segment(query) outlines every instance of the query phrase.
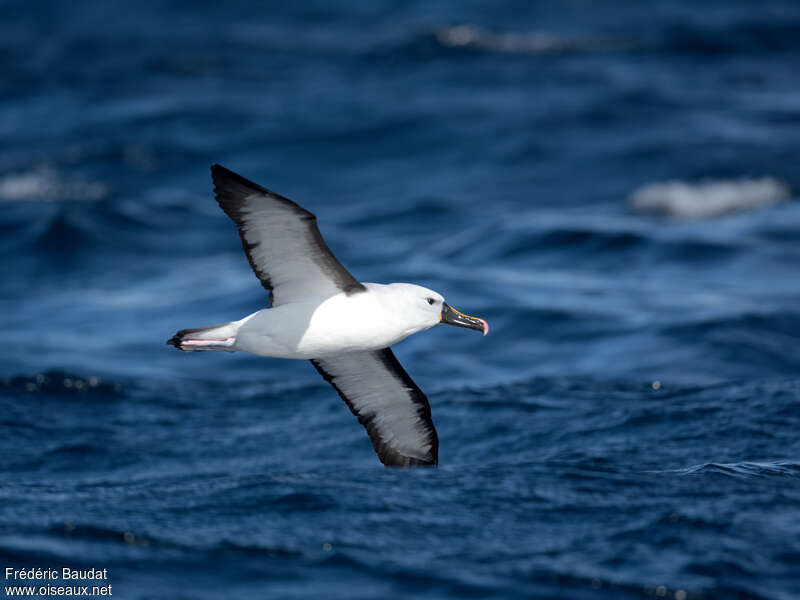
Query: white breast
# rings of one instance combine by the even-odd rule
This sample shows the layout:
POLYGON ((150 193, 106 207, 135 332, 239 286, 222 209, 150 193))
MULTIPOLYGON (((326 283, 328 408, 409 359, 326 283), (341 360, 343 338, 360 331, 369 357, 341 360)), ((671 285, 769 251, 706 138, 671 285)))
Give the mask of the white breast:
POLYGON ((318 303, 294 303, 260 311, 242 320, 238 331, 235 345, 237 349, 264 356, 305 359, 320 358, 341 353, 370 351, 386 348, 416 332, 420 328, 403 321, 402 316, 381 300, 381 294, 375 288, 384 287, 367 283, 368 291, 352 295, 338 294, 318 303))

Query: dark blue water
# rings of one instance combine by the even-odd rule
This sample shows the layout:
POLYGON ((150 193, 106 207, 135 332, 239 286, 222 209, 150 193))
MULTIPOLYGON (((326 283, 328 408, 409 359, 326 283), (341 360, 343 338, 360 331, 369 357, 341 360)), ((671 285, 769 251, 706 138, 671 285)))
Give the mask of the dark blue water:
POLYGON ((360 2, 338 3, 64 2, 0 2, 0 353, 0 567, 107 568, 115 596, 130 599, 293 598, 799 598, 800 582, 800 204, 791 201, 717 218, 695 220, 637 214, 627 198, 649 182, 770 178, 800 188, 800 5, 795 2, 360 2), (454 306, 491 322, 490 336, 442 326, 398 345, 397 356, 430 399, 441 442, 438 470, 392 470, 381 467, 361 426, 308 363, 215 353, 185 355, 163 344, 177 329, 237 319, 266 305, 266 295, 249 269, 234 228, 213 201, 208 165, 218 161, 315 211, 324 235, 343 263, 362 281, 419 283, 441 291, 454 306))

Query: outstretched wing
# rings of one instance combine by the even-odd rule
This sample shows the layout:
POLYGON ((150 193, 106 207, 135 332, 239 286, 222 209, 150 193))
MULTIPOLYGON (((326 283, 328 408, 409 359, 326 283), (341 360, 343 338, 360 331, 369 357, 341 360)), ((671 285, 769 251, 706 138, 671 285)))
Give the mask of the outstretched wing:
POLYGON ((383 464, 387 466, 436 466, 438 459, 438 437, 432 421, 430 407, 425 395, 407 374, 390 349, 386 348, 378 351, 349 353, 330 358, 310 360, 323 378, 331 384, 366 429, 375 450, 383 464))
POLYGON ((346 270, 333 254, 319 232, 315 216, 287 198, 278 195, 215 163, 211 168, 215 196, 221 208, 236 223, 245 253, 255 274, 270 293, 270 301, 272 306, 318 298, 325 298, 343 292, 350 294, 365 291, 365 287, 346 270))

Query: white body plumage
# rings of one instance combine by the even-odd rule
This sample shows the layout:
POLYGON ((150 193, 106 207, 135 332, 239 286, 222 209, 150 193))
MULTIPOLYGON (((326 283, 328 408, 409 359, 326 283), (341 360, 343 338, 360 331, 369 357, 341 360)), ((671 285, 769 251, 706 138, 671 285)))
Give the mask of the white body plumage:
MULTIPOLYGON (((349 352, 369 351, 387 348, 413 334, 431 328, 439 323, 443 299, 438 293, 417 285, 398 283, 385 285, 366 282, 367 291, 351 295, 341 293, 319 302, 293 303, 259 311, 231 324, 235 340, 225 349, 240 350, 266 357, 305 359, 319 358, 349 352)), ((214 330, 210 330, 208 335, 215 336, 214 330)))

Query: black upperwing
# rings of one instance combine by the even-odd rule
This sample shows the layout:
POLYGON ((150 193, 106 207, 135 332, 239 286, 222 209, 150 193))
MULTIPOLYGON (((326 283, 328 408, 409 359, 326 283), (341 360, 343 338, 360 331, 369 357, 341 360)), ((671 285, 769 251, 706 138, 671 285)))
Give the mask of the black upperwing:
POLYGON ((365 287, 354 278, 336 258, 320 234, 315 216, 297 204, 215 163, 211 168, 215 196, 221 208, 236 223, 245 253, 253 270, 263 285, 270 293, 271 305, 278 305, 317 298, 326 298, 342 292, 350 294, 365 291, 365 287))

